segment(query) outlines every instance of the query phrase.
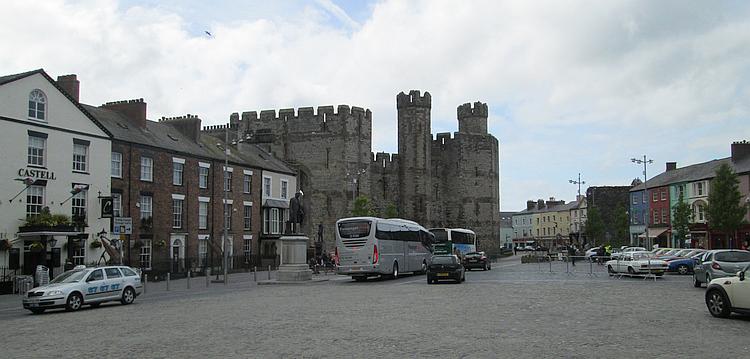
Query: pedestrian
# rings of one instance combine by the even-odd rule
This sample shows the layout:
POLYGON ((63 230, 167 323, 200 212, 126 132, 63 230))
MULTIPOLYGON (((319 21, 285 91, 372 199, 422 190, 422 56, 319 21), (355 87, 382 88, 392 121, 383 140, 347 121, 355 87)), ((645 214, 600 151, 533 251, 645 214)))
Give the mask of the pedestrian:
POLYGON ((514 256, 517 255, 517 247, 515 246, 513 246, 513 254, 514 256))
POLYGON ((606 255, 606 251, 604 246, 600 246, 599 249, 598 247, 596 252, 597 258, 597 262, 599 265, 603 265, 604 259, 604 258, 606 255))
POLYGON ((744 241, 741 246, 741 249, 744 250, 748 250, 749 247, 748 242, 749 241, 744 241))
POLYGON ((568 248, 568 252, 570 262, 571 260, 572 266, 575 266, 575 258, 576 250, 575 245, 570 245, 568 248))

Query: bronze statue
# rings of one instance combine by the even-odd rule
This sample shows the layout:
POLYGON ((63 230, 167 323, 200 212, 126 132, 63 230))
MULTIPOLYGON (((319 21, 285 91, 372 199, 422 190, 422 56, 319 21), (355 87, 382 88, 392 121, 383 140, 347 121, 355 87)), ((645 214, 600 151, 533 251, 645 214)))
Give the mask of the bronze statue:
POLYGON ((304 218, 304 212, 302 204, 302 199, 303 193, 301 190, 295 193, 295 197, 291 199, 289 204, 290 210, 289 217, 289 221, 292 232, 298 232, 299 226, 303 224, 304 218))

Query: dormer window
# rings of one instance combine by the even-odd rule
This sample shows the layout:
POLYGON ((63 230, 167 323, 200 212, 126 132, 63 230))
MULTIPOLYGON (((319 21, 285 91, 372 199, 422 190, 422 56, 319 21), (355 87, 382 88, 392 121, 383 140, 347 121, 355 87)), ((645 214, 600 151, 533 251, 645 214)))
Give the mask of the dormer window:
POLYGON ((28 115, 30 119, 45 121, 46 119, 46 96, 40 89, 34 89, 29 95, 29 102, 28 115))

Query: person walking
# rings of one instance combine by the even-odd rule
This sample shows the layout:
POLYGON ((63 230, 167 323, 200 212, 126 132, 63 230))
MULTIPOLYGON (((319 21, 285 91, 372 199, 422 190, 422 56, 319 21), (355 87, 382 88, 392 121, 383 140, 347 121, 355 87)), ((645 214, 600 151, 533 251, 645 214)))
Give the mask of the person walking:
POLYGON ((575 258, 576 250, 575 245, 570 245, 569 247, 568 245, 568 251, 569 259, 571 262, 573 267, 574 265, 575 267, 575 258))

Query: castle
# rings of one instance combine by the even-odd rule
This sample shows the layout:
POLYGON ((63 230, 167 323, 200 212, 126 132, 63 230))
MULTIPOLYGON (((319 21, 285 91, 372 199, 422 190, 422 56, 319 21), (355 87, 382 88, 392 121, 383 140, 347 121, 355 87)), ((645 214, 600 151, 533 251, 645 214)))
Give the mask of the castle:
MULTIPOLYGON (((498 140, 487 132, 488 109, 486 103, 463 104, 457 108, 458 133, 438 133, 434 139, 431 133, 431 94, 414 90, 397 95, 398 127, 398 154, 372 153, 372 112, 363 108, 340 105, 334 110, 334 106, 307 107, 290 109, 255 111, 231 114, 229 126, 231 139, 258 145, 298 170, 299 188, 303 189, 306 220, 302 228, 305 233, 316 234, 321 223, 327 249, 334 246, 334 229, 336 220, 350 216, 357 196, 364 195, 372 200, 375 210, 385 217, 388 207, 395 208, 399 217, 413 220, 426 227, 461 227, 476 231, 480 250, 490 250, 499 245, 499 165, 498 140)), ((205 126, 203 132, 223 139, 227 126, 205 126)))

